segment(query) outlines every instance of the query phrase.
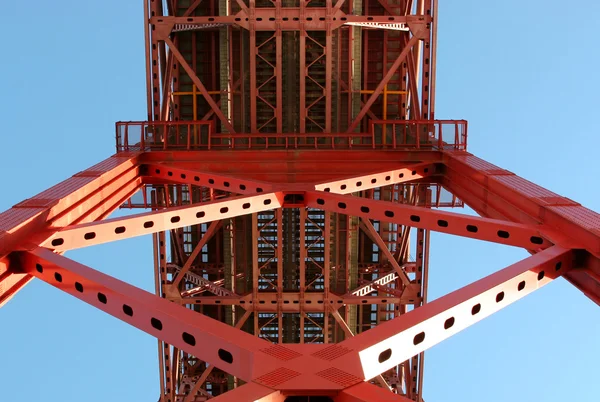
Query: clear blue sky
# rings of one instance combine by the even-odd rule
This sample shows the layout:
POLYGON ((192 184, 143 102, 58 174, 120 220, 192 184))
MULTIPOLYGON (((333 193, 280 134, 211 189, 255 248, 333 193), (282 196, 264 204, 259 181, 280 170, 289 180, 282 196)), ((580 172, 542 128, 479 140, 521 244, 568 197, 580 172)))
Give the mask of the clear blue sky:
MULTIPOLYGON (((599 129, 596 121, 600 84, 598 76, 597 25, 586 17, 600 14, 600 4, 595 0, 580 0, 575 8, 557 0, 497 1, 440 0, 437 118, 468 118, 470 152, 600 212, 597 137, 599 129)), ((3 185, 0 211, 31 196, 114 153, 114 121, 146 119, 142 2, 108 0, 103 2, 59 1, 38 1, 4 3, 0 32, 5 39, 0 74, 1 145, 0 178, 3 185)), ((562 279, 435 347, 426 354, 425 396, 427 402, 565 401, 597 402, 600 391, 596 365, 600 358, 600 309, 562 279)), ((0 366, 1 401, 156 401, 158 396, 157 348, 155 339, 36 280, 0 311, 0 340, 3 362, 0 366)), ((443 235, 432 236, 430 296, 431 300, 526 256, 520 250, 443 235)), ((68 253, 70 257, 149 291, 153 288, 150 238, 139 238, 68 253)))

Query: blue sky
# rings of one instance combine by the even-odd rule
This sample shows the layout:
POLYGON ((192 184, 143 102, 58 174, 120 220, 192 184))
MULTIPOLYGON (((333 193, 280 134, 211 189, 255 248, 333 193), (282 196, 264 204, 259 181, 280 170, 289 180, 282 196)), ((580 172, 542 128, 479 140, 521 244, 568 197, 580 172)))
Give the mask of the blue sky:
MULTIPOLYGON (((511 0, 496 2, 441 0, 440 5, 437 94, 437 117, 469 119, 469 150, 479 156, 595 210, 600 210, 597 158, 597 112, 600 83, 596 72, 599 59, 596 27, 582 16, 600 13, 600 2, 584 0, 569 8, 563 1, 511 0)), ((114 122, 118 120, 142 120, 146 117, 142 2, 105 1, 101 4, 72 1, 5 2, 0 32, 5 39, 0 74, 2 122, 0 176, 3 186, 0 210, 4 210, 114 153, 114 122)), ((596 366, 600 353, 596 341, 600 335, 600 309, 564 280, 559 280, 435 347, 426 353, 425 394, 426 401, 555 401, 572 400, 596 402, 600 388, 596 366)), ((0 367, 0 385, 4 401, 156 401, 158 394, 158 371, 155 339, 36 280, 0 311, 0 333, 4 362, 0 367)), ((432 236, 430 295, 431 300, 527 256, 516 249, 437 234, 432 236)), ((150 238, 143 237, 71 252, 67 256, 147 290, 153 288, 150 238)))

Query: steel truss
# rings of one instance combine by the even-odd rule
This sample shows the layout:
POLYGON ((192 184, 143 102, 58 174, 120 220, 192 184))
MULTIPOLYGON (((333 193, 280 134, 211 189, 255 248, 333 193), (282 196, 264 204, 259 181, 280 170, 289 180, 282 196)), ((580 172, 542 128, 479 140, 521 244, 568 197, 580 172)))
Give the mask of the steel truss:
MULTIPOLYGON (((181 207, 168 207, 152 212, 114 219, 102 219, 153 174, 144 160, 144 153, 114 156, 0 215, 5 229, 2 235, 2 300, 3 304, 30 280, 36 277, 156 337, 162 341, 223 371, 246 383, 238 391, 248 395, 256 392, 257 398, 283 398, 290 393, 317 393, 341 400, 362 400, 360 396, 382 391, 368 382, 411 359, 430 347, 561 276, 578 286, 584 293, 597 302, 600 243, 597 232, 580 224, 580 216, 599 217, 595 213, 557 196, 537 196, 539 188, 508 172, 492 166, 463 151, 438 151, 438 163, 415 166, 432 168, 436 180, 452 188, 454 174, 471 184, 460 188, 465 199, 475 198, 483 192, 503 206, 503 212, 522 211, 519 221, 486 217, 476 217, 340 193, 340 183, 381 177, 390 171, 312 185, 314 190, 287 189, 279 183, 267 184, 278 191, 256 195, 235 196, 181 207), (341 295, 332 291, 307 293, 312 283, 301 284, 300 293, 283 292, 283 267, 275 268, 279 275, 265 276, 261 272, 269 266, 268 259, 254 271, 254 291, 246 296, 237 294, 201 277, 196 285, 217 296, 187 296, 176 290, 195 255, 191 254, 170 285, 165 287, 172 302, 133 287, 60 255, 68 250, 150 233, 158 233, 209 222, 222 222, 247 213, 256 224, 262 211, 269 211, 272 217, 263 223, 261 231, 273 223, 279 239, 283 238, 281 221, 286 210, 299 210, 303 220, 308 222, 316 209, 325 210, 325 218, 335 213, 359 216, 376 242, 384 242, 370 222, 387 222, 521 247, 532 251, 532 256, 457 291, 383 323, 368 331, 354 335, 338 312, 341 306, 381 303, 396 304, 407 303, 403 299, 423 297, 415 279, 411 279, 391 252, 386 253, 396 279, 369 285, 371 290, 389 296, 371 296, 365 293, 341 295), (269 326, 261 317, 269 314, 282 322, 285 312, 298 312, 304 319, 313 321, 312 314, 331 316, 351 336, 335 344, 322 343, 274 344, 179 305, 197 303, 208 305, 217 303, 232 305, 244 312, 236 320, 239 329, 253 313, 258 335, 269 326), (395 281, 403 286, 387 289, 383 286, 395 281), (259 291, 261 282, 275 293, 259 291)), ((267 235, 254 232, 256 241, 263 239, 276 257, 283 252, 283 245, 269 243, 267 235)), ((326 262, 317 266, 320 271, 312 282, 331 274, 326 262)), ((325 339, 329 339, 327 320, 314 323, 322 327, 325 339)), ((330 235, 319 228, 315 243, 330 235)), ((414 164, 396 169, 394 174, 413 168, 414 164)), ((203 236, 211 236, 216 226, 211 225, 203 236)), ((233 397, 237 392, 222 394, 223 401, 233 397)), ((309 263, 308 250, 300 260, 309 263)), ((285 324, 280 323, 274 330, 282 332, 285 324)), ((211 172, 187 172, 209 176, 211 172)))
POLYGON ((308 395, 339 401, 423 400, 423 351, 562 276, 600 305, 600 215, 467 152, 467 121, 435 119, 436 0, 234 0, 145 1, 148 122, 117 122, 117 154, 0 214, 0 307, 35 277, 157 338, 161 402, 300 400, 308 395), (431 231, 527 249, 532 256, 436 300, 427 300, 431 231), (156 290, 153 295, 62 256, 69 250, 145 235, 153 236, 156 290), (120 207, 151 210, 115 219, 108 216, 120 207), (439 209, 465 206, 475 209, 479 217, 439 209))

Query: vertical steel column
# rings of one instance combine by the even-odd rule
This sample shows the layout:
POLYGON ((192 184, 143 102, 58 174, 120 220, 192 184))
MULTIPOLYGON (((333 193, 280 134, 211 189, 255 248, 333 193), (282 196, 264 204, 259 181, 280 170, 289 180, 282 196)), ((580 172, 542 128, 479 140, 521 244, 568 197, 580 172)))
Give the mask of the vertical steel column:
MULTIPOLYGON (((324 217, 324 228, 323 232, 324 250, 323 272, 324 280, 324 305, 329 307, 330 278, 330 274, 331 266, 330 268, 331 252, 331 213, 326 210, 324 217)), ((329 326, 329 310, 324 308, 323 342, 328 344, 330 339, 329 326)))
MULTIPOLYGON (((432 49, 431 48, 431 24, 428 24, 426 38, 421 42, 422 52, 422 76, 421 74, 422 84, 421 99, 422 103, 421 110, 423 120, 432 119, 429 113, 430 107, 430 74, 432 49)), ((431 12, 432 0, 420 0, 422 9, 421 13, 422 15, 431 16, 431 12)))
POLYGON ((283 343, 283 313, 282 309, 283 297, 283 262, 284 264, 283 255, 283 208, 276 209, 277 235, 277 303, 278 325, 278 343, 283 343))
POLYGON ((305 326, 304 308, 305 302, 306 274, 306 226, 307 210, 303 207, 299 209, 300 213, 299 226, 299 286, 300 298, 299 302, 300 324, 300 343, 304 344, 305 326))
POLYGON ((429 111, 430 119, 433 120, 435 119, 435 98, 436 76, 436 64, 437 42, 438 4, 438 0, 433 0, 431 11, 433 19, 431 31, 431 44, 430 67, 430 84, 429 111))
MULTIPOLYGON (((159 42, 152 33, 154 26, 152 26, 151 35, 151 51, 152 91, 152 105, 151 120, 156 121, 160 120, 160 78, 161 72, 159 68, 160 64, 159 59, 159 42)), ((159 13, 160 1, 151 1, 150 16, 153 17, 161 15, 161 13, 159 13)))
MULTIPOLYGON (((252 237, 252 292, 254 301, 258 300, 259 257, 258 252, 258 237, 259 233, 258 220, 258 214, 253 212, 252 217, 251 229, 252 237)), ((260 332, 259 323, 259 319, 258 312, 255 308, 254 315, 254 335, 258 337, 260 332)), ((256 302, 252 304, 256 307, 256 302)))
POLYGON ((307 33, 305 29, 304 18, 305 14, 306 0, 300 0, 300 18, 299 41, 299 52, 300 54, 299 63, 299 119, 300 133, 306 133, 306 72, 307 68, 306 63, 306 39, 307 33))
MULTIPOLYGON (((248 20, 249 18, 249 40, 250 84, 250 132, 254 133, 258 132, 257 127, 257 96, 256 67, 257 47, 256 49, 255 4, 255 0, 250 0, 249 13, 248 20)), ((255 316, 255 324, 257 319, 255 316)))
POLYGON ((332 11, 332 0, 326 0, 326 36, 325 57, 326 69, 325 92, 325 132, 330 133, 332 126, 332 79, 333 81, 332 71, 333 55, 334 55, 332 43, 332 11))
POLYGON ((151 65, 152 63, 151 52, 150 47, 151 49, 149 10, 150 5, 148 0, 143 0, 144 8, 144 30, 145 54, 146 76, 147 107, 147 111, 148 121, 152 121, 152 104, 153 100, 152 91, 152 69, 151 65))
POLYGON ((276 0, 275 3, 276 10, 275 10, 277 22, 277 26, 275 34, 276 40, 276 69, 275 73, 276 77, 276 128, 277 133, 283 133, 283 76, 282 67, 283 63, 282 48, 282 34, 280 18, 278 18, 281 14, 281 0, 276 0))

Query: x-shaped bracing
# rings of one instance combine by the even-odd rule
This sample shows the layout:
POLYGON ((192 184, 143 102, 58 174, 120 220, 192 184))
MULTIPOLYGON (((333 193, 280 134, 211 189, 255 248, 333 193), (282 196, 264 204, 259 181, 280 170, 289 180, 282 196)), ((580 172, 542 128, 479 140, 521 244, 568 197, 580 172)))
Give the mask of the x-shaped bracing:
POLYGON ((585 284, 598 277, 600 246, 596 232, 578 223, 573 216, 594 213, 576 204, 552 196, 528 197, 506 177, 511 173, 498 169, 476 170, 470 154, 445 152, 440 160, 408 165, 394 169, 321 183, 289 186, 176 168, 160 164, 142 164, 137 155, 117 155, 0 215, 0 256, 9 256, 0 261, 0 280, 10 285, 2 303, 34 276, 247 382, 243 387, 219 397, 227 401, 241 392, 258 400, 277 400, 285 395, 319 391, 320 395, 329 394, 341 401, 360 401, 382 392, 393 401, 404 399, 366 382, 564 274, 597 303, 599 298, 585 284), (288 207, 305 207, 358 216, 367 221, 377 220, 526 248, 533 253, 531 257, 368 331, 337 344, 275 345, 110 277, 57 254, 71 249, 273 209, 288 207), (453 186, 482 213, 499 219, 483 218, 352 196, 351 194, 382 186, 424 179, 440 181, 452 190, 453 186), (101 220, 144 184, 172 183, 206 186, 241 195, 211 202, 161 210, 115 219, 101 220), (477 208, 484 196, 495 209, 477 208), (507 206, 493 202, 492 196, 505 201, 507 206), (565 213, 565 207, 573 208, 573 214, 565 213))

